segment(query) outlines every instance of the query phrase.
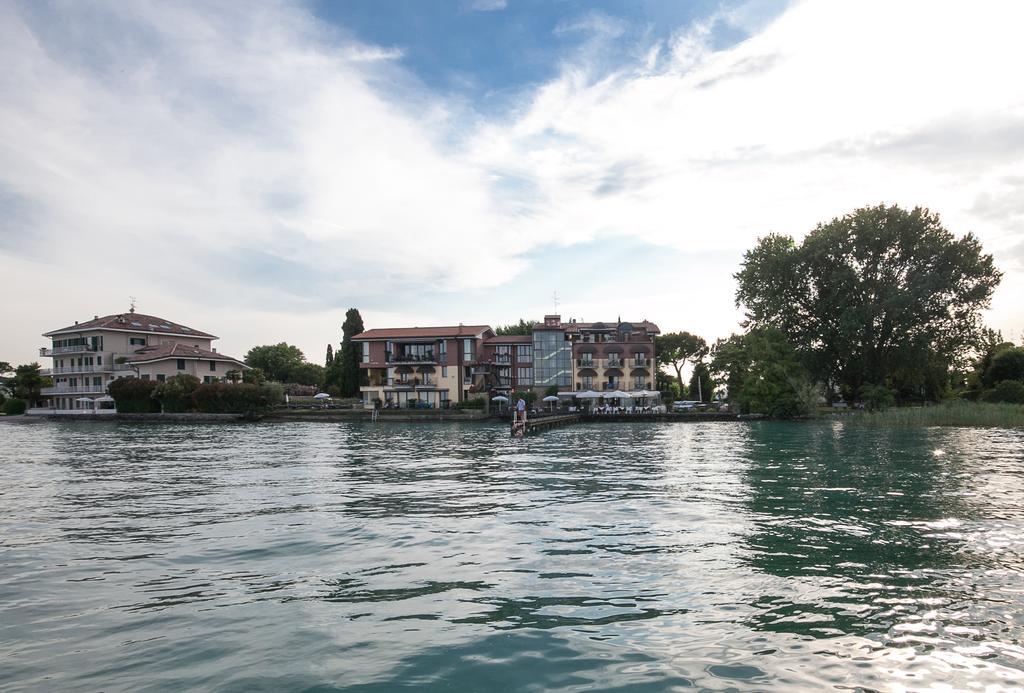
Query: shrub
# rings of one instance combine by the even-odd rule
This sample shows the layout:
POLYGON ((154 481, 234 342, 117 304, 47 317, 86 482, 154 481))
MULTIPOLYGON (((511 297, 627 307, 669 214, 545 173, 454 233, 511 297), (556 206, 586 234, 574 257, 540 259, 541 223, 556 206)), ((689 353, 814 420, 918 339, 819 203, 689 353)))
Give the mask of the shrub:
POLYGON ((482 397, 479 397, 461 402, 457 404, 457 408, 462 409, 484 409, 486 404, 486 399, 482 397))
POLYGON ((262 390, 268 401, 268 405, 273 406, 283 403, 286 390, 279 382, 268 381, 259 386, 262 390))
POLYGON ((206 413, 234 413, 251 415, 268 410, 269 403, 266 387, 250 384, 233 384, 221 382, 199 385, 191 394, 191 402, 198 411, 206 413))
POLYGON ((258 385, 262 383, 266 380, 266 377, 263 370, 259 368, 250 368, 242 371, 242 379, 243 383, 248 384, 258 385))
POLYGON ((1024 404, 1024 382, 1017 380, 1003 380, 993 388, 984 392, 982 398, 985 402, 1002 403, 1024 404))
POLYGON ((158 399, 164 412, 185 412, 192 408, 192 394, 200 385, 199 379, 192 375, 183 373, 173 376, 157 386, 153 396, 158 399))
POLYGON ((160 403, 152 396, 158 383, 132 378, 119 378, 108 385, 107 392, 115 401, 116 408, 119 413, 151 413, 160 411, 160 403))
POLYGON ((18 398, 12 398, 4 401, 2 407, 4 414, 11 416, 24 414, 26 409, 26 404, 25 400, 18 398))

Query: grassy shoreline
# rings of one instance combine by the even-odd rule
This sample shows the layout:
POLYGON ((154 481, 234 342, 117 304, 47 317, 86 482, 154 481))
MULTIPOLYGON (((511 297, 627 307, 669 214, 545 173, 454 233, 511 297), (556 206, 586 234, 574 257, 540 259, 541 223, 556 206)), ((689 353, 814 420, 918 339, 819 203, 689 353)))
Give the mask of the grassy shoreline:
POLYGON ((875 412, 855 412, 845 416, 849 421, 871 426, 891 427, 942 426, 1024 428, 1024 405, 1016 404, 1003 404, 949 400, 933 406, 925 407, 904 407, 875 412))

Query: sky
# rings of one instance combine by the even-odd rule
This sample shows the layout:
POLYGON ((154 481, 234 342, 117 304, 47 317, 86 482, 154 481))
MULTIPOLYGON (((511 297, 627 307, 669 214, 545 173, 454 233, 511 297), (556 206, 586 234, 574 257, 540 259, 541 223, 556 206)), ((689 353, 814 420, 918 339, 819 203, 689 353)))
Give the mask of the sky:
POLYGON ((953 234, 975 233, 1005 275, 985 320, 1018 342, 1024 335, 1024 61, 1024 4, 1007 2, 841 2, 614 0, 372 0, 229 3, 0 0, 0 277, 0 361, 36 361, 46 331, 130 307, 219 335, 219 351, 240 357, 253 345, 288 341, 320 363, 328 343, 339 343, 345 310, 359 307, 366 327, 509 323, 554 312, 583 321, 652 319, 664 331, 687 330, 713 340, 739 330, 734 277, 744 252, 770 231, 801 238, 816 225, 869 204, 921 205, 938 213, 953 234))

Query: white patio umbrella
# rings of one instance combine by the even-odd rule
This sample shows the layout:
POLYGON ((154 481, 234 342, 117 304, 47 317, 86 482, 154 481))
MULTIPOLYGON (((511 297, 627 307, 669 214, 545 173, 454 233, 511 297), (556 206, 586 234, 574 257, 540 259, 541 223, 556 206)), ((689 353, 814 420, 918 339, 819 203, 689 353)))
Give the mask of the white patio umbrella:
POLYGON ((508 402, 509 398, 502 395, 497 395, 493 397, 492 397, 491 401, 496 402, 508 402))
POLYGON ((94 400, 96 402, 110 402, 114 401, 114 398, 108 395, 104 395, 104 396, 99 397, 94 400))
POLYGON ((547 402, 556 402, 561 401, 559 397, 555 395, 551 395, 544 397, 542 401, 547 402))
POLYGON ((314 399, 327 399, 332 398, 330 394, 321 392, 314 395, 314 399))
POLYGON ((601 397, 600 393, 590 390, 586 391, 582 391, 575 394, 576 398, 581 399, 597 399, 601 397))
POLYGON ((604 397, 607 399, 628 399, 634 397, 629 393, 624 391, 618 390, 613 391, 604 393, 604 397))

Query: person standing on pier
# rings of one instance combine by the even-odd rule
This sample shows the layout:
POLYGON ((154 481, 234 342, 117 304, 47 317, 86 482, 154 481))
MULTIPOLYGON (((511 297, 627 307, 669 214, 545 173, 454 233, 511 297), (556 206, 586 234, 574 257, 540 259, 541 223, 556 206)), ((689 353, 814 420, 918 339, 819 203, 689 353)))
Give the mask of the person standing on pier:
POLYGON ((517 420, 522 421, 526 421, 526 402, 521 396, 517 401, 516 406, 517 420))

